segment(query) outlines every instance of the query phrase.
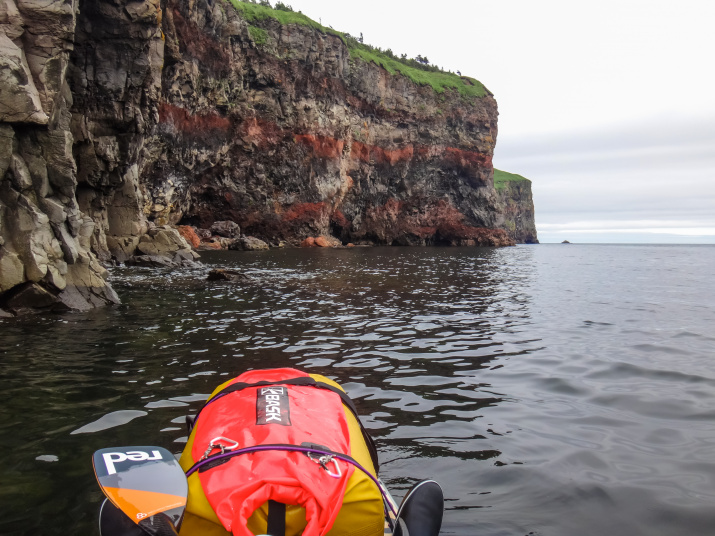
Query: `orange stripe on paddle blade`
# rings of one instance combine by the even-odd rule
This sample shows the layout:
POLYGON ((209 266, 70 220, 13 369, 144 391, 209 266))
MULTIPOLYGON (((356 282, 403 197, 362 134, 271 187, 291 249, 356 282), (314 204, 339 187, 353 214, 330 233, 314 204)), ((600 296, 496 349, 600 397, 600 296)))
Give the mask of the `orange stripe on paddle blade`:
POLYGON ((186 505, 186 497, 154 492, 109 487, 105 487, 103 490, 112 503, 125 513, 136 523, 155 514, 186 505))

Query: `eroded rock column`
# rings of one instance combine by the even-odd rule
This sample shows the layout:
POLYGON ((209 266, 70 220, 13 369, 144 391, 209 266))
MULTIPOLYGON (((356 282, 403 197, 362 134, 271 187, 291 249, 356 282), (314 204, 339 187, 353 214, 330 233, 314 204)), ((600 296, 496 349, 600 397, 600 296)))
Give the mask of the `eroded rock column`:
POLYGON ((106 281, 107 273, 90 250, 90 240, 95 228, 93 220, 80 210, 76 197, 77 171, 72 151, 73 137, 70 130, 72 97, 66 78, 73 43, 77 6, 77 0, 0 0, 0 308, 7 314, 16 314, 35 309, 66 310, 85 310, 100 305, 118 302, 118 298, 106 281))
POLYGON ((161 75, 164 62, 164 37, 161 30, 162 12, 159 0, 129 1, 99 0, 80 0, 74 51, 71 58, 69 82, 74 96, 72 111, 72 131, 75 142, 74 150, 78 168, 78 198, 81 209, 92 216, 97 225, 91 239, 93 248, 102 259, 114 259, 122 263, 133 255, 141 238, 148 230, 145 214, 145 199, 139 179, 145 166, 156 161, 159 149, 151 143, 150 133, 158 120, 158 102, 161 91, 161 75))

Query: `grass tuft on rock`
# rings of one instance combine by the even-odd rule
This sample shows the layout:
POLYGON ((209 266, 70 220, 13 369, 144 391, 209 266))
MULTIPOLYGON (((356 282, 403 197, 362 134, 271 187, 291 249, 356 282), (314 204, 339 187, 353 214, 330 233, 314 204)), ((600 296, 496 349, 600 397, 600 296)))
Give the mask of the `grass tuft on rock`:
POLYGON ((249 25, 248 30, 249 28, 249 33, 254 42, 258 45, 262 45, 266 44, 268 37, 267 31, 263 29, 253 25, 249 25))

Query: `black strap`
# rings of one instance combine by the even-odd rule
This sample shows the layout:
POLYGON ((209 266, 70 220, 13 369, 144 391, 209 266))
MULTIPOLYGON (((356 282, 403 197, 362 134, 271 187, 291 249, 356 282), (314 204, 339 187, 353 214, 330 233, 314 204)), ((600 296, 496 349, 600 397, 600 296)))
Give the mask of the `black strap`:
POLYGON ((329 390, 339 395, 346 406, 358 417, 356 408, 353 402, 344 391, 324 382, 319 382, 310 377, 297 377, 284 380, 272 381, 264 381, 253 383, 249 383, 239 382, 231 384, 222 390, 209 400, 206 403, 204 407, 214 401, 228 394, 249 388, 266 386, 281 385, 310 386, 329 390))
POLYGON ((286 532, 286 505, 271 499, 268 503, 267 529, 266 532, 272 536, 284 536, 286 532))
POLYGON ((206 406, 228 394, 250 388, 277 385, 309 386, 328 390, 339 395, 343 403, 354 415, 360 427, 362 434, 367 446, 376 473, 379 473, 379 464, 376 446, 373 439, 364 427, 360 419, 355 406, 353 402, 347 394, 342 390, 324 382, 319 382, 308 376, 275 381, 263 381, 252 383, 237 382, 230 385, 220 391, 205 403, 194 419, 194 426, 201 412, 206 406))

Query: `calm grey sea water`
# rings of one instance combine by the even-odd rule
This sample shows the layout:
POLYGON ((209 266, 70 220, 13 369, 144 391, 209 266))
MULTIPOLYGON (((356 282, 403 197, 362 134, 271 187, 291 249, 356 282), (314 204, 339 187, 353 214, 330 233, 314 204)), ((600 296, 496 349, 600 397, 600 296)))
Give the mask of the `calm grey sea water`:
POLYGON ((91 452, 112 445, 157 444, 179 453, 185 440, 184 416, 195 412, 215 385, 249 368, 291 366, 331 376, 344 384, 378 441, 385 481, 399 499, 415 480, 431 477, 442 483, 448 500, 442 534, 468 535, 621 536, 715 534, 715 246, 540 245, 501 249, 384 248, 339 250, 276 250, 264 253, 220 252, 203 256, 207 264, 243 269, 255 282, 239 285, 204 282, 207 269, 181 273, 117 269, 112 275, 124 305, 90 313, 0 321, 0 535, 94 534, 100 495, 91 470, 91 452))

